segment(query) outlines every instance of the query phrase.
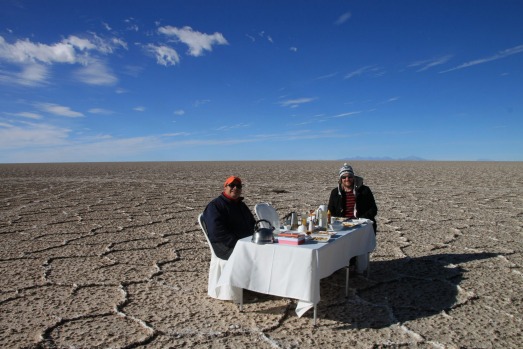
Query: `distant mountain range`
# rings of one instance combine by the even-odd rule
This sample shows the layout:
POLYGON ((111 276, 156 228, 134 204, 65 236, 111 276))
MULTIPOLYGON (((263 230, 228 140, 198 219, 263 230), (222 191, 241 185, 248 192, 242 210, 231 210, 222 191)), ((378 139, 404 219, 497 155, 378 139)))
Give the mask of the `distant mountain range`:
POLYGON ((381 157, 366 157, 358 156, 356 157, 352 157, 344 158, 340 159, 340 161, 347 160, 352 160, 371 161, 428 161, 428 160, 415 156, 410 156, 402 158, 381 157))

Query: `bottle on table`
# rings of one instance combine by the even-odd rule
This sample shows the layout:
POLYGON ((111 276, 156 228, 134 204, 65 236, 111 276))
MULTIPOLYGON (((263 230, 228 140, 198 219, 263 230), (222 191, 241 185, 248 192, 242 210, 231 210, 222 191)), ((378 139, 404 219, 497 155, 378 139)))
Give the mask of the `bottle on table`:
POLYGON ((291 230, 297 230, 298 228, 298 218, 296 212, 292 212, 291 215, 291 230))

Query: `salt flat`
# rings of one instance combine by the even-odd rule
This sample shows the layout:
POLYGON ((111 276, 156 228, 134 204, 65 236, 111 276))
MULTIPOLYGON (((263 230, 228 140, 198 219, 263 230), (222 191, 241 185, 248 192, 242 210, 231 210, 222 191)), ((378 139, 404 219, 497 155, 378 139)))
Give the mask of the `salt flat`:
POLYGON ((224 179, 233 174, 243 178, 245 202, 252 209, 257 202, 271 202, 282 216, 294 210, 302 211, 327 203, 330 190, 335 186, 341 161, 288 162, 177 162, 52 164, 0 164, 0 348, 167 348, 171 347, 214 348, 348 348, 406 347, 413 348, 519 348, 523 342, 522 248, 523 244, 523 162, 349 162, 373 191, 379 208, 377 247, 371 257, 371 276, 350 279, 351 295, 344 299, 344 270, 322 280, 317 327, 311 326, 312 310, 299 319, 294 312, 296 301, 247 291, 243 313, 234 304, 208 298, 206 288, 210 252, 196 220, 209 201, 220 193, 224 179))

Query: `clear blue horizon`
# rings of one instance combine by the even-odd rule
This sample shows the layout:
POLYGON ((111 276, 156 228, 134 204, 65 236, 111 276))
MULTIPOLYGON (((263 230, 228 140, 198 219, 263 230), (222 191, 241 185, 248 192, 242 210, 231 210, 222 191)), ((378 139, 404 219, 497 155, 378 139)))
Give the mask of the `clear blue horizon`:
POLYGON ((7 0, 0 2, 0 163, 69 162, 287 160, 391 159, 419 158, 438 161, 523 161, 523 37, 523 1, 410 1, 327 1, 219 1, 66 0, 42 1, 7 0))

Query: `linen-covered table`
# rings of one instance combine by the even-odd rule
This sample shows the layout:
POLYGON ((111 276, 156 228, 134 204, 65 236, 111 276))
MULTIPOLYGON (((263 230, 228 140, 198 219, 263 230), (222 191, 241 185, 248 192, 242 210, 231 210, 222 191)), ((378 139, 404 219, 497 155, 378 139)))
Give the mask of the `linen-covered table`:
POLYGON ((312 307, 316 309, 316 305, 320 300, 320 279, 327 277, 335 271, 347 266, 352 257, 357 257, 357 268, 360 273, 368 268, 368 254, 374 250, 376 241, 371 220, 363 220, 362 225, 337 232, 327 243, 321 243, 309 241, 302 245, 295 245, 271 244, 259 245, 251 242, 251 236, 239 240, 222 273, 217 286, 230 285, 261 293, 290 298, 298 300, 296 312, 299 317, 312 307))

